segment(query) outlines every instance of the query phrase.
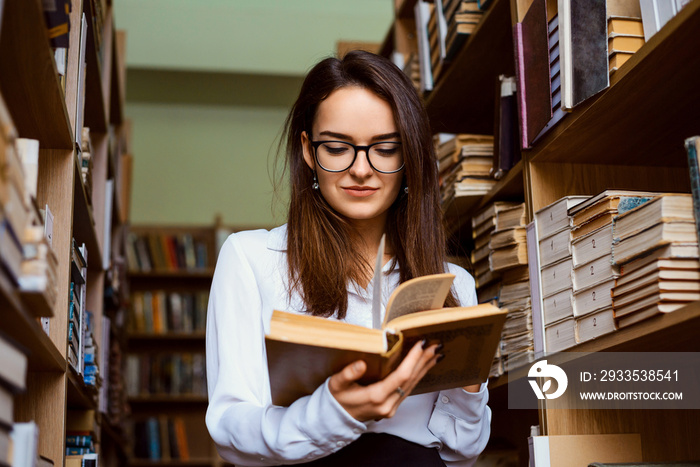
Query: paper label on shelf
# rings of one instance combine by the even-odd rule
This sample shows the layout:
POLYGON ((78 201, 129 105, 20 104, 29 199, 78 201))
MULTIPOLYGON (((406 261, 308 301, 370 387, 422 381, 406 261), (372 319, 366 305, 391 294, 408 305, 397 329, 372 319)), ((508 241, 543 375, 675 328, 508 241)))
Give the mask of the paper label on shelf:
POLYGON ((53 229, 54 217, 49 208, 48 204, 46 204, 45 207, 44 231, 46 237, 49 245, 52 247, 53 229))

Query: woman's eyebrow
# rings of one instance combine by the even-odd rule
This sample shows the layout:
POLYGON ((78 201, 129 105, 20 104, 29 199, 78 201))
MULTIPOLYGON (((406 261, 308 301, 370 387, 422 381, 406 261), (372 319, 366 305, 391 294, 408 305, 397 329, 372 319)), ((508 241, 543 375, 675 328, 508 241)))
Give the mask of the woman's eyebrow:
MULTIPOLYGON (((351 141, 355 139, 350 136, 345 134, 329 131, 322 131, 318 134, 321 136, 328 136, 336 138, 343 140, 349 140, 351 141)), ((370 141, 376 141, 387 140, 391 139, 400 138, 400 134, 397 132, 390 133, 373 136, 370 141)))

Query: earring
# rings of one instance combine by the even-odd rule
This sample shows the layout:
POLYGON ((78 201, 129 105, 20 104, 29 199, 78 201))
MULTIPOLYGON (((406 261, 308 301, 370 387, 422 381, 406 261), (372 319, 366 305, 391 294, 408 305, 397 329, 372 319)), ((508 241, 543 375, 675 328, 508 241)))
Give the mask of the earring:
POLYGON ((407 185, 404 189, 404 193, 407 194, 409 193, 409 189, 407 185))
POLYGON ((314 171, 313 180, 312 188, 313 190, 317 190, 319 189, 319 185, 317 181, 316 173, 314 171))

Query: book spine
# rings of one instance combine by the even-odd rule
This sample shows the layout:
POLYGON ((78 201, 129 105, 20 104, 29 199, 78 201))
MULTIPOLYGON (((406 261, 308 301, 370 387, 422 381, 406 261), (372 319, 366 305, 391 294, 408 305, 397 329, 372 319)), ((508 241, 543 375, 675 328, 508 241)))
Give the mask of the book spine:
POLYGON ((517 84, 518 84, 517 92, 519 112, 521 145, 523 149, 528 148, 527 133, 527 121, 526 98, 525 73, 524 64, 524 57, 522 31, 522 23, 516 23, 513 30, 514 38, 514 44, 516 67, 515 66, 517 84))
POLYGON ((695 136, 685 140, 685 147, 687 152, 689 169, 692 195, 695 220, 696 224, 696 229, 700 242, 700 168, 698 165, 698 147, 700 147, 700 136, 695 136))

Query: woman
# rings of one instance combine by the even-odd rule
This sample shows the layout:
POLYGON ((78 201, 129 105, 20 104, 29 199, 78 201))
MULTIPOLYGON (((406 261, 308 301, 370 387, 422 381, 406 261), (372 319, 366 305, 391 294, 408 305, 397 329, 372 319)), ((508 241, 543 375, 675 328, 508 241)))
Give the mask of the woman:
POLYGON ((311 395, 283 408, 271 404, 264 339, 273 309, 312 314, 371 327, 371 274, 381 236, 386 233, 387 250, 384 259, 384 303, 396 285, 414 277, 448 270, 457 276, 446 306, 477 304, 473 280, 465 270, 445 262, 445 242, 442 230, 436 167, 429 125, 418 96, 408 78, 388 60, 365 52, 351 52, 342 59, 326 58, 311 70, 286 121, 286 154, 291 183, 288 224, 272 230, 241 232, 229 237, 220 252, 210 296, 207 327, 207 371, 210 402, 206 418, 208 429, 223 458, 237 465, 282 465, 308 463, 312 465, 471 465, 489 439, 490 414, 486 384, 408 397, 413 388, 426 372, 440 361, 440 345, 414 347, 394 373, 376 384, 361 386, 356 383, 366 369, 363 361, 355 362, 331 377, 311 395))

